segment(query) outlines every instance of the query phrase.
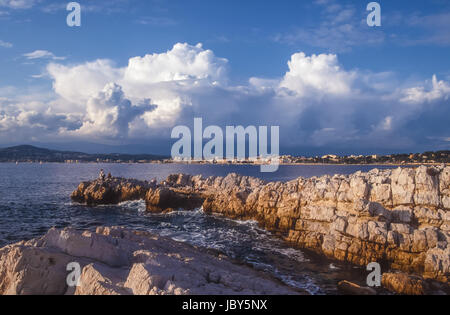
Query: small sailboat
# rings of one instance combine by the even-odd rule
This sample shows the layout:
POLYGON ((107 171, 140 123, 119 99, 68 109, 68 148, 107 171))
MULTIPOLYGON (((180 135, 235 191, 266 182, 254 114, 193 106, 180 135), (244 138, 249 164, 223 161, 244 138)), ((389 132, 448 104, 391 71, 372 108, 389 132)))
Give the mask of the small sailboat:
POLYGON ((19 163, 17 160, 15 164, 18 165, 19 163))

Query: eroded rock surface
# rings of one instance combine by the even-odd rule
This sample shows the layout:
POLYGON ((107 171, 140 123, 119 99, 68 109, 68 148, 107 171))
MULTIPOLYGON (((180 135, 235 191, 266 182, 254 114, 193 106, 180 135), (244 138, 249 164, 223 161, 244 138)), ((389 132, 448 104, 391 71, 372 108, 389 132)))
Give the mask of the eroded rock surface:
POLYGON ((393 292, 398 293, 404 295, 425 295, 428 290, 430 289, 428 284, 424 280, 417 277, 408 275, 404 273, 384 273, 382 279, 382 283, 383 287, 393 292))
POLYGON ((117 228, 100 227, 94 232, 83 232, 70 229, 52 229, 42 238, 10 245, 0 249, 0 294, 45 294, 110 295, 121 294, 149 295, 224 294, 228 295, 241 294, 300 294, 304 292, 293 289, 262 273, 243 265, 237 265, 227 258, 216 252, 211 252, 148 233, 117 228), (79 286, 75 289, 67 287, 66 280, 69 273, 66 268, 70 262, 78 262, 82 269, 79 286))
POLYGON ((113 204, 117 204, 124 201, 137 200, 145 198, 146 193, 152 186, 148 181, 140 181, 132 179, 116 178, 100 179, 87 182, 82 182, 78 187, 71 195, 72 200, 90 205, 113 204))
POLYGON ((348 295, 375 295, 378 293, 375 289, 367 287, 363 287, 351 282, 344 280, 345 281, 340 281, 338 284, 338 288, 343 294, 348 295))

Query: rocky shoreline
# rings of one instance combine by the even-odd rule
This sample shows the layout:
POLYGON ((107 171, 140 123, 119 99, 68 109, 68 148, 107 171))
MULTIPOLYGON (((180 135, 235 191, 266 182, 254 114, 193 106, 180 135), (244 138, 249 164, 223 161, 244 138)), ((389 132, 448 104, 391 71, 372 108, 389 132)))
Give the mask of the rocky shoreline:
MULTIPOLYGON (((310 250, 329 258, 364 267, 372 261, 382 264, 382 285, 384 289, 401 294, 450 294, 450 166, 420 167, 416 168, 401 168, 393 170, 373 170, 367 173, 358 172, 351 175, 339 175, 297 179, 287 182, 265 182, 259 179, 231 174, 225 177, 206 177, 181 174, 171 175, 161 183, 111 177, 81 183, 71 196, 74 201, 94 206, 143 199, 149 212, 156 213, 203 208, 203 212, 243 220, 256 220, 264 228, 277 234, 293 247, 310 250)), ((281 283, 268 275, 231 260, 219 252, 192 246, 148 233, 113 227, 98 227, 96 231, 79 231, 71 229, 52 229, 43 237, 6 246, 0 250, 0 294, 289 294, 306 294, 281 283), (81 286, 72 289, 66 285, 67 264, 75 262, 81 265, 81 286)), ((375 294, 384 292, 342 280, 338 285, 340 291, 347 294, 375 294)))
POLYGON ((257 220, 262 227, 278 234, 295 247, 308 249, 331 258, 365 267, 369 262, 379 262, 384 269, 401 271, 428 281, 438 282, 446 286, 450 276, 450 167, 442 165, 433 167, 421 166, 417 168, 400 168, 393 170, 373 170, 367 173, 358 172, 351 175, 339 175, 297 179, 287 182, 265 182, 259 179, 231 174, 225 177, 205 177, 180 174, 172 175, 159 184, 116 178, 104 181, 98 180, 82 183, 72 195, 72 200, 93 204, 113 203, 128 200, 145 199, 148 212, 174 211, 180 208, 188 210, 200 207, 207 213, 224 215, 229 218, 245 220, 257 220))
POLYGON ((192 246, 148 233, 116 227, 98 227, 95 232, 69 229, 51 229, 43 237, 25 242, 20 242, 0 249, 0 295, 125 295, 204 295, 208 294, 229 295, 272 295, 276 294, 291 295, 307 294, 306 292, 292 288, 267 275, 242 264, 238 264, 218 252, 192 246), (67 282, 68 275, 67 266, 74 263, 79 264, 80 274, 78 286, 70 287, 67 282))

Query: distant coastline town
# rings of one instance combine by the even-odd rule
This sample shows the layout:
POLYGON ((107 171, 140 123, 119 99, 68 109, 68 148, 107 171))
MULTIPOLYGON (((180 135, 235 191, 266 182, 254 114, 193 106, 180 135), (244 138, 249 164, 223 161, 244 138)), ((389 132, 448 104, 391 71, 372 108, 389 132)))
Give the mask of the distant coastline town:
MULTIPOLYGON (((165 156, 145 154, 90 154, 78 152, 52 150, 28 145, 18 146, 0 149, 0 162, 5 163, 143 163, 149 163, 168 164, 172 163, 209 164, 213 164, 224 165, 228 164, 259 165, 271 162, 271 158, 253 158, 226 160, 222 159, 198 160, 185 160, 175 159, 165 156)), ((340 156, 332 154, 311 157, 301 156, 283 155, 279 157, 279 163, 283 165, 320 164, 376 165, 387 165, 446 164, 450 163, 450 151, 438 151, 434 152, 380 155, 354 155, 340 156)))

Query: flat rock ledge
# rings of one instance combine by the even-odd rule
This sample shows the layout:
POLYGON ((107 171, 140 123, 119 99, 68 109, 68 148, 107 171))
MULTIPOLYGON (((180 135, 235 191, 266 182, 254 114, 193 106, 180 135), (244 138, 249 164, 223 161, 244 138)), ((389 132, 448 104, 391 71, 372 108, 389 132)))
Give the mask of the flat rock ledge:
POLYGON ((211 294, 236 295, 268 295, 279 294, 288 295, 305 294, 305 292, 291 288, 263 273, 244 265, 239 265, 218 253, 195 247, 151 234, 117 227, 98 227, 96 232, 78 231, 71 229, 51 229, 44 237, 26 242, 23 241, 0 249, 0 295, 7 295, 60 295, 65 294, 88 295, 195 295, 211 294), (66 280, 70 273, 66 269, 69 263, 78 263, 82 269, 78 288, 69 287, 66 280))
POLYGON ((378 262, 389 269, 397 270, 446 283, 450 277, 450 166, 441 165, 432 167, 422 166, 415 168, 399 168, 392 170, 372 170, 366 173, 359 172, 349 175, 339 175, 297 179, 287 182, 265 182, 260 179, 232 174, 225 177, 207 177, 178 174, 172 175, 159 184, 150 185, 146 182, 133 185, 133 181, 121 179, 112 179, 113 188, 106 182, 99 180, 82 183, 72 195, 73 200, 101 204, 107 191, 114 190, 118 196, 106 200, 125 200, 124 196, 133 196, 127 200, 145 199, 148 211, 153 212, 173 211, 182 208, 187 210, 202 207, 206 213, 223 215, 234 219, 258 221, 261 226, 280 235, 293 246, 312 250, 331 258, 365 267, 369 262, 378 262), (99 191, 95 187, 105 187, 99 191), (136 190, 140 193, 129 193, 136 190))

